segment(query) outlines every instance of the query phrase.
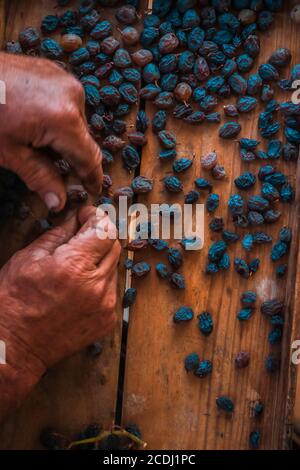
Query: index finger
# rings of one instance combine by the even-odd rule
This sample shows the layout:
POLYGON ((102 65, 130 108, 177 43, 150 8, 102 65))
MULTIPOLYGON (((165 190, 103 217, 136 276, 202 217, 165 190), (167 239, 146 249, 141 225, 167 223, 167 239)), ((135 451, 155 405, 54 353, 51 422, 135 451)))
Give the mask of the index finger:
POLYGON ((64 122, 59 124, 58 119, 56 128, 54 132, 54 137, 51 143, 52 148, 71 164, 88 192, 98 195, 101 191, 103 175, 102 166, 102 154, 100 148, 90 134, 87 125, 85 121, 78 111, 70 116, 65 118, 64 122))

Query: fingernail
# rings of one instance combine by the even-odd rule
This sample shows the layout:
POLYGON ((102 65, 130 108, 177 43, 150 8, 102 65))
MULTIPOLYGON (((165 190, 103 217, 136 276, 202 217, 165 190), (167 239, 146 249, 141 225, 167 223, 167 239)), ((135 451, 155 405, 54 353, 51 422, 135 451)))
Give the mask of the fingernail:
POLYGON ((60 206, 60 200, 56 193, 52 193, 54 192, 50 192, 46 194, 44 198, 44 201, 49 210, 53 210, 60 206))

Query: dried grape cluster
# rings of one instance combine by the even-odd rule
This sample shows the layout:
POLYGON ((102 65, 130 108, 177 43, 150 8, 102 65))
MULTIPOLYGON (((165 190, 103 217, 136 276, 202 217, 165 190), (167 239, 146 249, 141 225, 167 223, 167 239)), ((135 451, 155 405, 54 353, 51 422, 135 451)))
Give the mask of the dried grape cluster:
POLYGON ((147 444, 142 441, 142 435, 140 430, 136 424, 128 424, 123 430, 119 427, 114 427, 110 430, 106 431, 97 423, 90 423, 85 429, 72 439, 71 439, 51 428, 44 428, 40 434, 40 441, 43 447, 49 450, 135 450, 144 448, 147 444))

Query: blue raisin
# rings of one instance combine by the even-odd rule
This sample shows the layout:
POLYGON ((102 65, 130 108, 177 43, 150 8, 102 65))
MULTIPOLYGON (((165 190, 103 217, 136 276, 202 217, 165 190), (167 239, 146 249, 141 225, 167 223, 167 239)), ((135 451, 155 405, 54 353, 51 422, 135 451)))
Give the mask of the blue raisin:
POLYGON ((253 308, 244 308, 242 309, 241 309, 237 316, 238 320, 242 321, 246 321, 250 319, 253 313, 253 308))
POLYGON ((238 188, 242 190, 247 190, 251 188, 255 185, 256 181, 256 177, 250 172, 246 172, 244 173, 234 180, 234 182, 237 187, 238 188))
POLYGON ((192 309, 190 307, 184 306, 182 307, 174 313, 173 319, 174 323, 178 323, 191 321, 194 317, 194 313, 192 309))
POLYGON ((224 230, 222 234, 222 236, 223 240, 227 243, 234 243, 238 241, 240 237, 239 234, 226 230, 224 230))
POLYGON ((177 269, 182 266, 183 260, 182 253, 178 249, 170 248, 169 247, 168 254, 168 259, 171 265, 177 269))
POLYGON ((225 139, 230 139, 235 137, 240 133, 241 129, 241 125, 237 122, 233 122, 235 121, 231 122, 228 122, 223 125, 219 130, 219 136, 225 139))
POLYGON ((189 168, 190 168, 193 163, 193 159, 185 158, 181 158, 173 162, 173 171, 176 173, 180 173, 187 170, 189 168))
POLYGON ((220 199, 219 195, 215 193, 213 193, 209 195, 206 201, 206 208, 209 213, 213 213, 219 207, 219 203, 220 199))
POLYGON ((259 449, 260 445, 261 434, 260 431, 256 430, 250 433, 249 442, 251 448, 256 450, 259 449))
POLYGON ((266 358, 265 363, 265 367, 267 371, 271 373, 275 373, 279 368, 279 362, 276 358, 271 355, 270 355, 266 358))
POLYGON ((123 302, 122 304, 123 308, 127 308, 133 305, 136 299, 137 294, 137 290, 134 288, 128 288, 125 293, 123 298, 123 302))
POLYGON ((246 278, 246 279, 250 277, 250 272, 248 264, 243 260, 239 258, 236 258, 234 262, 235 269, 236 271, 241 277, 246 278))
POLYGON ((219 409, 229 412, 233 412, 234 410, 234 403, 228 396, 222 395, 224 396, 221 396, 216 399, 216 403, 219 409))
POLYGON ((184 276, 178 273, 172 273, 169 277, 171 284, 174 288, 179 289, 185 289, 186 285, 184 276))
POLYGON ((200 360, 199 355, 196 353, 191 353, 186 357, 184 362, 185 368, 186 371, 189 372, 195 371, 199 366, 200 360))
POLYGON ((132 271, 133 276, 140 278, 141 278, 147 275, 151 270, 151 268, 149 264, 145 262, 141 262, 137 263, 133 266, 132 271))
POLYGON ((249 233, 245 235, 242 241, 242 245, 245 250, 250 251, 252 250, 254 244, 254 240, 253 235, 249 233))
POLYGON ((211 361, 207 360, 202 360, 204 361, 200 361, 198 368, 196 369, 194 373, 197 377, 202 378, 203 378, 209 375, 212 371, 212 365, 211 361))
POLYGON ((191 204, 195 203, 199 200, 200 194, 199 192, 195 190, 192 190, 188 192, 185 197, 185 203, 187 204, 191 204))
POLYGON ((178 178, 174 176, 169 176, 164 179, 164 184, 166 189, 171 192, 180 192, 183 190, 183 186, 182 183, 179 178, 178 178))
POLYGON ((213 323, 212 317, 210 313, 208 312, 202 312, 198 317, 198 327, 202 334, 206 335, 204 336, 208 336, 212 333, 214 324, 213 323))
POLYGON ((244 307, 253 307, 257 299, 257 294, 251 291, 245 291, 241 296, 241 301, 244 307))

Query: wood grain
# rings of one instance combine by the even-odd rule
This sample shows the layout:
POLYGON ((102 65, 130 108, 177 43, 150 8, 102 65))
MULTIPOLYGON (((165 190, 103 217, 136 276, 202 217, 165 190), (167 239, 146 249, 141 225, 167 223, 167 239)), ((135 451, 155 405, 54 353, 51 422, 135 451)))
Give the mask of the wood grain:
MULTIPOLYGON (((115 416, 119 366, 122 320, 122 313, 121 300, 123 296, 125 283, 125 276, 124 269, 120 268, 118 287, 118 304, 117 309, 120 321, 118 326, 113 334, 102 341, 103 351, 99 359, 91 359, 85 351, 71 358, 49 371, 21 408, 2 425, 0 436, 0 449, 36 449, 40 447, 38 439, 41 429, 50 426, 65 434, 70 436, 81 431, 86 425, 92 422, 98 422, 107 430, 113 424, 115 416)), ((16 39, 23 28, 31 25, 39 27, 43 16, 52 12, 60 14, 65 9, 54 7, 55 2, 48 0, 37 1, 33 0, 10 1, 7 19, 4 25, 4 16, 1 15, 1 26, 5 28, 5 40, 16 39)), ((24 223, 13 220, 1 231, 0 238, 5 243, 0 255, 1 264, 5 263, 13 253, 24 246, 25 241, 35 219, 48 215, 38 198, 31 196, 29 201, 32 212, 31 217, 24 223)), ((130 184, 132 177, 123 167, 120 158, 116 158, 112 168, 107 170, 112 174, 114 188, 130 184)), ((113 10, 105 8, 101 10, 102 16, 116 23, 113 10)), ((128 118, 128 126, 134 125, 137 107, 128 118)), ((1 0, 0 7, 5 5, 1 0)), ((71 6, 75 6, 77 2, 73 2, 71 6)), ((120 34, 115 29, 115 35, 120 34)))
MULTIPOLYGON (((138 292, 137 302, 132 310, 132 319, 129 329, 124 399, 124 421, 135 421, 141 428, 144 438, 152 449, 249 449, 249 433, 257 428, 262 431, 262 449, 287 448, 287 417, 286 404, 289 388, 289 356, 292 327, 292 309, 288 308, 283 344, 283 360, 280 374, 270 375, 265 371, 264 360, 269 353, 280 354, 280 346, 270 347, 267 338, 271 326, 259 311, 260 302, 273 297, 285 298, 287 283, 289 292, 286 298, 290 305, 295 278, 276 280, 274 264, 270 262, 270 246, 257 247, 249 256, 241 247, 240 243, 229 248, 231 259, 241 255, 248 261, 258 256, 261 260, 260 271, 248 281, 241 279, 232 269, 225 274, 209 277, 203 273, 210 243, 220 238, 208 230, 209 217, 206 217, 205 244, 203 251, 186 254, 183 268, 187 281, 187 289, 183 292, 174 291, 164 282, 159 280, 155 273, 155 265, 159 260, 165 262, 167 256, 147 253, 141 257, 151 263, 152 271, 146 280, 137 282, 138 292), (187 325, 181 326, 172 324, 172 315, 176 309, 183 305, 191 306, 197 314, 204 310, 211 311, 216 326, 212 335, 206 339, 198 332, 196 319, 187 325), (202 380, 185 373, 183 365, 184 356, 194 351, 199 353, 201 358, 213 361, 213 372, 211 376, 202 380), (240 306, 240 296, 242 292, 251 289, 258 293, 257 309, 252 319, 245 325, 237 321, 236 316, 240 306), (230 420, 216 409, 215 400, 219 394, 227 394, 235 400, 236 409, 230 420), (234 365, 234 355, 242 350, 249 351, 251 355, 250 367, 237 371, 234 365), (265 402, 265 411, 261 420, 257 421, 251 415, 251 408, 257 399, 265 402)), ((185 193, 192 189, 194 178, 206 175, 200 167, 200 156, 216 149, 221 164, 225 166, 228 176, 225 182, 214 182, 214 191, 221 195, 221 203, 216 215, 224 217, 228 230, 233 228, 227 209, 227 202, 230 195, 237 191, 232 180, 247 169, 257 172, 260 165, 242 163, 239 156, 238 145, 234 142, 224 142, 218 138, 216 125, 192 127, 171 119, 167 127, 177 134, 179 156, 197 154, 193 166, 182 178, 185 193)), ((262 49, 257 66, 269 57, 278 46, 288 46, 293 51, 293 65, 300 62, 299 40, 300 30, 289 20, 287 4, 285 12, 276 16, 275 25, 270 32, 262 36, 262 49)), ((162 202, 182 202, 182 197, 171 197, 163 191, 162 178, 171 172, 171 164, 162 165, 157 158, 159 147, 157 140, 149 134, 149 142, 143 153, 141 174, 154 178, 154 191, 145 199, 148 204, 162 202)), ((298 226, 297 205, 279 205, 283 213, 279 224, 262 228, 276 240, 280 228, 285 225, 298 226)), ((257 110, 240 118, 243 126, 241 136, 255 138, 257 134, 257 119, 261 106, 257 110)), ((278 161, 275 166, 287 174, 291 182, 295 184, 296 164, 278 161)), ((283 93, 277 93, 278 100, 288 100, 289 96, 283 93)), ((147 105, 148 116, 153 116, 153 107, 147 105)), ((293 246, 292 258, 297 254, 298 244, 293 246)), ((259 194, 259 182, 251 193, 259 194)))

